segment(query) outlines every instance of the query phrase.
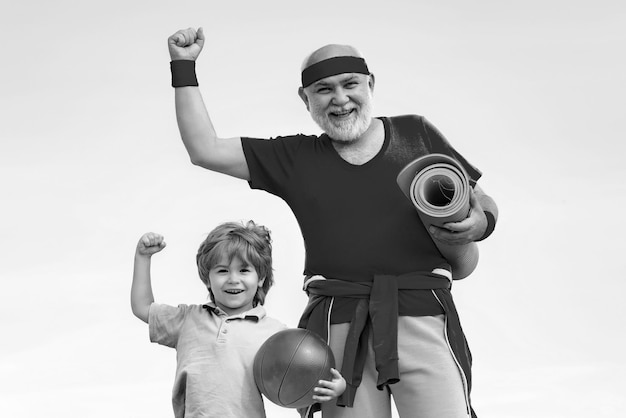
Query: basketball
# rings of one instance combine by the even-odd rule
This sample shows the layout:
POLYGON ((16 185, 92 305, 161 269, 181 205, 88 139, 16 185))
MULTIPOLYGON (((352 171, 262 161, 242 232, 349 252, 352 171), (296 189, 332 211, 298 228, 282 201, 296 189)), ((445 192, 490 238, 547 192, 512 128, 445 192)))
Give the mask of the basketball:
POLYGON ((255 357, 253 368, 254 378, 258 388, 269 400, 278 405, 289 408, 304 408, 316 402, 311 398, 314 394, 313 390, 317 385, 319 380, 332 380, 331 368, 335 365, 334 357, 330 348, 323 339, 313 332, 303 329, 287 329, 272 335, 260 348, 255 357))

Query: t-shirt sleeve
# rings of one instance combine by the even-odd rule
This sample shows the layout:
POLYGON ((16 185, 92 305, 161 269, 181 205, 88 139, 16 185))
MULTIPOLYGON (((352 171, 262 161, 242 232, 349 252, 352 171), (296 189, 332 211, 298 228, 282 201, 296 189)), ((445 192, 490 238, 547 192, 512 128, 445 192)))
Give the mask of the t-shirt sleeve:
POLYGON ((153 303, 150 308, 148 321, 149 329, 150 341, 156 343, 170 347, 175 348, 184 322, 187 311, 187 305, 180 305, 177 307, 161 304, 153 303))
POLYGON ((435 126, 425 118, 422 118, 423 126, 428 140, 431 146, 431 152, 436 153, 440 153, 451 156, 461 164, 469 177, 469 182, 472 187, 474 187, 479 179, 482 175, 482 172, 470 163, 457 151, 454 148, 435 126))
POLYGON ((251 188, 264 190, 276 195, 280 195, 280 192, 290 177, 294 166, 298 149, 303 135, 297 135, 288 137, 278 137, 271 139, 263 139, 246 137, 242 137, 242 144, 250 175, 250 179, 249 184, 251 188))

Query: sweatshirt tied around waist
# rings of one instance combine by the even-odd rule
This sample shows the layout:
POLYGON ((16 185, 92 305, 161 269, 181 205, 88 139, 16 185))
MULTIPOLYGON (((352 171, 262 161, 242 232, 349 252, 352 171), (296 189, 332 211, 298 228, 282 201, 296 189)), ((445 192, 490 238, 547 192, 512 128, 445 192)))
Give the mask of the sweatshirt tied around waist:
POLYGON ((397 334, 398 330, 398 319, 401 308, 398 301, 398 293, 409 290, 427 290, 436 291, 435 295, 439 301, 446 300, 442 305, 446 314, 450 314, 446 305, 452 303, 450 291, 451 281, 445 274, 422 272, 414 272, 400 275, 374 275, 370 281, 356 282, 325 278, 321 276, 306 277, 304 290, 309 294, 309 302, 301 318, 298 326, 315 332, 328 341, 328 336, 333 297, 344 297, 358 299, 350 324, 345 346, 341 372, 347 383, 346 391, 338 398, 337 405, 352 407, 357 389, 361 382, 364 365, 368 347, 369 333, 371 328, 376 367, 378 372, 377 387, 381 389, 400 380, 398 365, 397 334))

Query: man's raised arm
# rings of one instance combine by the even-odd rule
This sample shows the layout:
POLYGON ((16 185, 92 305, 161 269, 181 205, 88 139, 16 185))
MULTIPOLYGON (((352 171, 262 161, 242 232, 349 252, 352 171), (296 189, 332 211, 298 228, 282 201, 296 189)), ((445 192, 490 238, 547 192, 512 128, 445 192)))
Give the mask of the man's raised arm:
POLYGON ((197 29, 189 28, 178 31, 168 38, 168 47, 171 59, 172 75, 172 84, 175 88, 175 106, 178 125, 181 137, 193 164, 215 171, 243 179, 249 181, 249 173, 242 147, 240 138, 218 138, 201 95, 195 75, 195 62, 203 47, 205 40, 202 28, 197 29))

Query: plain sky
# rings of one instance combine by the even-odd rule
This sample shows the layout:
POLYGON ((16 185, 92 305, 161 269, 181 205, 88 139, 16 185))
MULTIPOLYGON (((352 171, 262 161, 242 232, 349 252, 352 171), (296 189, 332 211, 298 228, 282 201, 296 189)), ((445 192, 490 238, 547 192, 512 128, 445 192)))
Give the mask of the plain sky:
MULTIPOLYGON (((177 133, 166 38, 180 28, 203 26, 208 40, 197 64, 200 88, 219 135, 268 137, 300 133, 320 133, 297 95, 300 63, 307 53, 326 43, 349 43, 360 49, 376 77, 375 108, 376 115, 420 114, 428 118, 484 175, 479 184, 499 203, 500 219, 494 236, 480 244, 481 260, 476 272, 452 288, 474 357, 473 405, 481 418, 615 417, 624 413, 626 336, 624 225, 621 219, 626 202, 626 127, 626 4, 622 1, 530 0, 305 2, 293 1, 34 1, 24 0, 0 5, 1 64, 0 69, 0 291, 0 416, 171 418, 170 396, 175 364, 175 351, 149 343, 147 326, 133 316, 128 303, 135 243, 145 231, 163 233, 169 246, 153 259, 153 284, 156 301, 173 304, 202 302, 207 298, 194 266, 195 251, 207 232, 222 221, 254 219, 273 231, 276 284, 265 303, 269 314, 294 327, 307 300, 301 289, 304 249, 296 222, 285 203, 236 180, 192 166, 177 133)), ((290 417, 298 414, 268 404, 268 417, 290 417)))

